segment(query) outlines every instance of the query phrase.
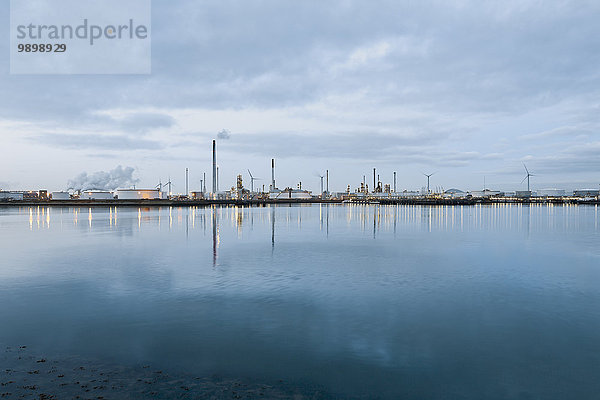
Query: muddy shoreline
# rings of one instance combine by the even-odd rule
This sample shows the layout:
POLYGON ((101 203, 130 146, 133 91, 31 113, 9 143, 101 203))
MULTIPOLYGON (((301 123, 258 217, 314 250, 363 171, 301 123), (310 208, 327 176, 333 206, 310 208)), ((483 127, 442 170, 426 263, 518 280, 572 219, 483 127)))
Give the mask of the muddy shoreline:
POLYGON ((209 376, 199 376, 162 370, 151 365, 125 366, 84 359, 78 356, 47 358, 23 345, 19 346, 3 346, 0 361, 2 368, 0 372, 0 399, 28 399, 51 400, 76 399, 215 399, 286 399, 300 400, 341 398, 325 392, 322 388, 302 386, 282 381, 268 384, 215 375, 209 376))

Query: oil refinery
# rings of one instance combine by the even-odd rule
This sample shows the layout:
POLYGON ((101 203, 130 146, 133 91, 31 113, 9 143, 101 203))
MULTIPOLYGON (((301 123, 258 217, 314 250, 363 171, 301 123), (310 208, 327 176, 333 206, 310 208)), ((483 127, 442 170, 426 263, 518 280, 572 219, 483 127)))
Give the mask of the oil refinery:
POLYGON ((185 193, 173 194, 171 178, 164 185, 161 181, 155 188, 119 188, 108 190, 90 187, 76 190, 49 192, 45 190, 8 191, 0 190, 0 204, 5 205, 31 203, 61 204, 75 202, 95 205, 108 204, 135 204, 142 203, 191 205, 216 204, 254 204, 283 202, 294 203, 308 202, 347 203, 357 202, 391 204, 465 204, 488 203, 585 203, 599 204, 600 196, 600 189, 580 189, 569 192, 563 189, 551 188, 531 190, 530 181, 531 174, 524 164, 526 175, 521 183, 527 181, 527 190, 519 190, 510 192, 489 189, 485 187, 481 190, 464 191, 454 188, 445 190, 441 187, 431 188, 430 184, 433 173, 423 174, 427 179, 427 185, 418 190, 397 190, 397 173, 394 171, 392 181, 388 183, 383 182, 375 167, 372 171, 372 187, 367 181, 366 175, 362 175, 362 180, 353 188, 349 183, 343 192, 329 191, 329 170, 323 175, 319 175, 321 183, 319 194, 302 188, 302 182, 280 189, 276 183, 276 167, 275 158, 271 159, 271 179, 267 189, 263 184, 261 190, 255 190, 254 184, 257 179, 248 169, 250 188, 245 187, 242 174, 237 174, 235 186, 225 190, 219 189, 219 167, 217 163, 217 141, 212 139, 212 191, 207 191, 206 173, 200 181, 201 190, 189 191, 189 169, 185 168, 185 193))

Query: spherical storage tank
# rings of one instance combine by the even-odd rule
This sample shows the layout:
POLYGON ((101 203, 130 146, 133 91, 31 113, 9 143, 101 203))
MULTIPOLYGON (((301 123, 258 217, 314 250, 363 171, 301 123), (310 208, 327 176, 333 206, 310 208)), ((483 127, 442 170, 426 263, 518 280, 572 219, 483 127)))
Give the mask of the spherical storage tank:
POLYGON ((116 193, 119 200, 133 200, 154 199, 160 199, 160 193, 158 189, 118 189, 116 193))

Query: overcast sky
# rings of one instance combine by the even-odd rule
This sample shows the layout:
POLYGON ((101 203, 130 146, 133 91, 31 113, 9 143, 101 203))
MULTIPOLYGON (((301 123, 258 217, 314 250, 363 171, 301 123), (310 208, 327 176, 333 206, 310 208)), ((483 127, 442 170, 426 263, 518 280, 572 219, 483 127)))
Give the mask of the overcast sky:
MULTIPOLYGON (((352 1, 154 0, 152 14, 152 75, 96 75, 48 76, 9 75, 9 29, 0 29, 0 150, 0 188, 64 190, 70 180, 84 172, 108 171, 120 166, 134 168, 139 187, 152 187, 171 176, 177 193, 184 190, 184 170, 190 168, 191 189, 198 189, 202 171, 211 174, 211 141, 225 128, 230 137, 218 140, 221 189, 232 186, 240 173, 249 187, 248 168, 268 185, 271 157, 276 158, 278 187, 295 186, 300 180, 306 188, 318 191, 319 175, 329 168, 332 190, 344 190, 349 183, 354 190, 365 174, 370 183, 374 166, 385 183, 391 182, 393 171, 398 171, 398 189, 419 190, 427 181, 422 174, 435 172, 430 185, 447 188, 482 189, 484 176, 489 189, 524 190, 524 161, 532 173, 532 188, 598 188, 600 175, 600 1, 352 1)), ((0 4, 1 24, 9 25, 9 2, 0 4)))

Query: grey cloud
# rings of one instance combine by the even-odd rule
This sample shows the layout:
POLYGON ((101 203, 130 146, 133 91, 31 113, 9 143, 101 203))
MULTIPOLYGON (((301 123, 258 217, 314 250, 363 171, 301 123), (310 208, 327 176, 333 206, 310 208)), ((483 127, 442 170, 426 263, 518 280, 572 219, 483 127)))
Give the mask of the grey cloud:
MULTIPOLYGON (((523 1, 497 3, 467 2, 464 8, 448 2, 425 1, 416 6, 394 1, 356 2, 343 1, 323 2, 236 2, 226 1, 199 5, 196 1, 181 1, 155 4, 157 18, 153 24, 153 77, 72 77, 53 84, 42 78, 19 82, 8 81, 7 89, 15 94, 17 104, 28 99, 27 93, 34 93, 41 83, 52 88, 47 92, 80 101, 70 103, 69 111, 134 103, 161 106, 197 106, 208 107, 303 104, 333 93, 342 94, 366 89, 376 101, 399 101, 447 110, 477 112, 513 112, 556 102, 571 93, 596 93, 598 79, 595 67, 600 59, 600 35, 596 20, 600 7, 594 3, 569 2, 546 4, 541 8, 539 3, 523 1), (344 61, 358 49, 382 41, 389 41, 392 47, 381 63, 375 60, 356 70, 341 73, 331 67, 344 61), (424 50, 406 55, 404 38, 426 45, 424 50), (17 84, 26 96, 19 94, 17 84)), ((41 110, 61 114, 68 111, 59 103, 45 101, 35 106, 41 110)))
POLYGON ((38 120, 33 120, 41 126, 50 129, 64 129, 70 127, 74 129, 84 126, 89 129, 101 130, 108 132, 120 132, 127 133, 144 134, 156 129, 163 128, 169 128, 176 125, 175 119, 170 115, 159 113, 131 113, 122 118, 116 118, 109 115, 96 113, 96 110, 79 113, 75 113, 68 115, 57 114, 54 119, 38 120))
POLYGON ((124 151, 133 150, 155 150, 162 149, 163 145, 159 142, 151 140, 131 138, 123 135, 106 135, 91 133, 83 133, 75 135, 69 134, 48 133, 46 134, 29 137, 28 140, 41 144, 62 148, 71 149, 95 149, 124 151))
POLYGON ((175 119, 169 115, 156 113, 136 113, 128 116, 119 121, 122 127, 127 131, 140 132, 144 133, 151 130, 159 128, 168 128, 175 125, 175 119))
POLYGON ((523 135, 520 139, 529 140, 534 140, 556 138, 571 138, 584 136, 588 136, 594 132, 592 129, 584 127, 574 126, 564 126, 536 133, 523 135))
POLYGON ((119 158, 118 156, 114 154, 100 153, 89 153, 85 155, 87 156, 85 157, 104 159, 115 159, 119 158))
MULTIPOLYGON (((524 160, 532 174, 543 174, 547 176, 556 175, 572 175, 576 179, 576 174, 580 173, 587 174, 591 173, 595 175, 596 180, 600 181, 600 174, 596 171, 600 171, 600 142, 590 142, 586 143, 568 146, 565 148, 552 154, 546 155, 529 156, 524 158, 524 160)), ((513 166, 510 172, 518 174, 524 173, 522 164, 513 166)))
POLYGON ((503 158, 503 154, 501 153, 488 153, 481 156, 482 161, 483 160, 500 160, 503 158))
MULTIPOLYGON (((583 170, 596 164, 591 156, 579 150, 576 155, 563 152, 567 147, 597 139, 600 53, 600 3, 592 1, 545 2, 520 0, 498 2, 425 0, 417 3, 392 0, 356 1, 240 1, 228 0, 198 4, 195 0, 154 1, 153 8, 153 74, 149 76, 0 76, 0 85, 8 95, 0 97, 0 118, 45 124, 46 131, 80 130, 110 133, 75 138, 67 135, 38 135, 39 142, 59 147, 103 150, 168 148, 167 140, 135 139, 136 134, 175 126, 169 115, 136 115, 124 123, 95 112, 110 109, 257 109, 280 110, 317 104, 329 109, 317 118, 359 128, 350 134, 312 129, 292 135, 251 137, 238 132, 221 145, 227 152, 240 145, 239 153, 285 156, 296 154, 306 159, 341 158, 367 162, 441 163, 459 167, 482 161, 480 168, 510 170, 525 153, 548 164, 583 170), (518 124, 518 117, 553 107, 543 124, 518 124), (353 115, 338 113, 334 99, 355 98, 353 115), (558 150, 535 143, 537 133, 549 144, 563 143, 558 150), (386 118, 376 119, 370 113, 389 107, 386 118), (583 128, 580 133, 564 131, 559 127, 583 128), (492 129, 497 123, 509 127, 502 132, 492 129), (467 131, 474 140, 468 141, 459 135, 467 131), (513 145, 522 133, 526 134, 519 146, 513 145), (581 166, 578 155, 589 161, 581 166), (419 118, 400 118, 405 113, 419 118), (494 148, 503 141, 511 145, 494 148)), ((8 30, 0 31, 0 50, 8 51, 8 30)), ((8 2, 0 3, 0 18, 8 19, 8 2)), ((205 138, 203 133, 190 136, 187 145, 205 138)), ((6 72, 10 60, 3 58, 0 62, 6 72)), ((297 129, 290 125, 281 131, 297 129)))
POLYGON ((352 158, 369 159, 394 157, 395 153, 400 157, 399 147, 405 147, 423 145, 434 140, 428 137, 410 136, 406 137, 369 132, 355 133, 337 133, 318 136, 287 132, 278 135, 272 134, 238 134, 230 146, 235 146, 235 151, 266 156, 289 157, 345 158, 352 158))
POLYGON ((435 135, 398 135, 369 132, 361 133, 341 133, 319 136, 309 136, 298 133, 285 133, 280 135, 266 134, 240 134, 226 147, 221 146, 221 150, 243 154, 252 154, 267 157, 287 158, 296 157, 304 158, 345 159, 351 159, 360 162, 368 162, 404 164, 412 163, 441 166, 466 166, 472 161, 486 158, 478 152, 469 151, 440 150, 433 145, 447 134, 442 133, 435 135))

